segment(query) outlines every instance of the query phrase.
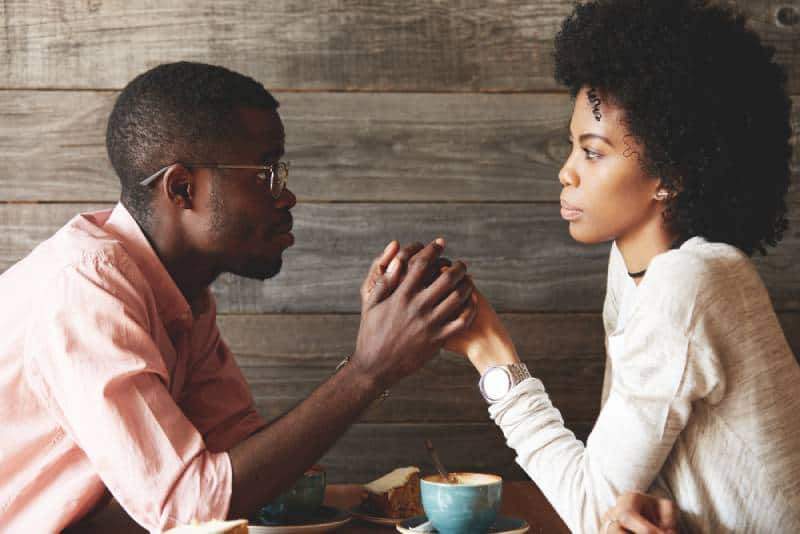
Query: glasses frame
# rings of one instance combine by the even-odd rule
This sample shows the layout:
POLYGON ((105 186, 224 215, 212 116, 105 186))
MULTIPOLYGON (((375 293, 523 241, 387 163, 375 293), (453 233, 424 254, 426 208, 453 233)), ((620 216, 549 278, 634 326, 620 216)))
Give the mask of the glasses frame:
POLYGON ((142 186, 148 186, 158 179, 161 175, 171 167, 177 164, 181 164, 187 167, 194 168, 233 169, 238 169, 261 170, 262 172, 257 174, 258 179, 268 185, 269 192, 273 199, 277 200, 286 188, 288 181, 290 161, 275 161, 277 162, 267 163, 260 165, 238 164, 194 163, 187 163, 175 162, 160 169, 150 176, 138 183, 142 186), (278 188, 277 195, 274 189, 276 179, 278 188))

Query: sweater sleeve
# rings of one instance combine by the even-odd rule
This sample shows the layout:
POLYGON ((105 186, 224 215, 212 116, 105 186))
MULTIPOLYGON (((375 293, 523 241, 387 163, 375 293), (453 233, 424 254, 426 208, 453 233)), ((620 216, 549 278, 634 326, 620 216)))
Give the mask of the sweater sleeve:
POLYGON ((598 532, 602 515, 622 492, 631 490, 646 491, 656 478, 674 443, 690 417, 692 402, 709 394, 720 380, 722 370, 710 350, 690 350, 692 331, 697 322, 695 290, 703 284, 692 282, 676 288, 671 278, 696 281, 696 273, 687 273, 667 265, 647 275, 635 294, 636 302, 626 325, 609 343, 613 370, 609 395, 585 446, 565 427, 559 411, 552 405, 541 380, 529 379, 516 386, 504 400, 489 407, 490 416, 501 427, 509 446, 517 452, 517 461, 540 488, 573 532, 598 532))

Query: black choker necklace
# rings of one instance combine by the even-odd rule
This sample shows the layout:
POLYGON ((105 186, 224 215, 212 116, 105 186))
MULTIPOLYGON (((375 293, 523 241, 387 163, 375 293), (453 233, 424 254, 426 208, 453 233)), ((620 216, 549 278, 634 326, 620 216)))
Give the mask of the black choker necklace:
POLYGON ((647 269, 644 269, 644 270, 637 272, 634 273, 628 272, 628 275, 632 278, 639 278, 645 275, 647 269))

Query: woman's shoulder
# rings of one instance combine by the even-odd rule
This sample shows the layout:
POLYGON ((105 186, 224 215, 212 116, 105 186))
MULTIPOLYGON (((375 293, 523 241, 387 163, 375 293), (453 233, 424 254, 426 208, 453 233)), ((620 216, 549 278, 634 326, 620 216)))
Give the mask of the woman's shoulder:
POLYGON ((740 296, 745 293, 765 293, 766 290, 750 258, 739 249, 726 243, 710 242, 700 237, 692 237, 680 247, 656 256, 651 262, 646 275, 639 288, 651 303, 658 301, 669 307, 677 307, 695 314, 701 310, 707 310, 716 303, 731 302, 730 294, 733 289, 740 296))
POLYGON ((681 285, 691 285, 701 284, 705 287, 729 283, 732 278, 749 278, 757 274, 755 269, 750 259, 746 254, 736 247, 726 243, 710 242, 701 237, 693 237, 687 241, 679 248, 668 251, 657 256, 652 260, 647 273, 647 277, 654 281, 677 283, 681 285))

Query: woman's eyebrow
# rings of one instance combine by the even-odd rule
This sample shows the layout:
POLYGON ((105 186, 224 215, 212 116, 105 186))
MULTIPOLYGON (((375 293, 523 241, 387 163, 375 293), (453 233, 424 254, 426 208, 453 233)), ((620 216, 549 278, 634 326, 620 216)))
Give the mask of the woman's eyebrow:
POLYGON ((583 141, 587 139, 594 138, 598 139, 604 142, 610 146, 614 148, 614 144, 607 138, 601 135, 592 133, 586 133, 579 136, 579 141, 583 141))

